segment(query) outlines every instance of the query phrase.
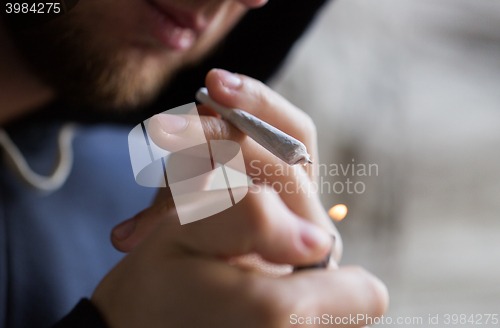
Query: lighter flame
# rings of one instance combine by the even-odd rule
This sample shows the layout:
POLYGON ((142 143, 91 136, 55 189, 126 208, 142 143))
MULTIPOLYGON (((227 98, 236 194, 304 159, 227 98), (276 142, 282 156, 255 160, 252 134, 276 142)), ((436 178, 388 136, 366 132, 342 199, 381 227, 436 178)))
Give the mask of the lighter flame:
POLYGON ((342 204, 338 204, 331 208, 328 213, 331 218, 337 221, 341 221, 342 220, 346 217, 348 210, 346 206, 342 204))

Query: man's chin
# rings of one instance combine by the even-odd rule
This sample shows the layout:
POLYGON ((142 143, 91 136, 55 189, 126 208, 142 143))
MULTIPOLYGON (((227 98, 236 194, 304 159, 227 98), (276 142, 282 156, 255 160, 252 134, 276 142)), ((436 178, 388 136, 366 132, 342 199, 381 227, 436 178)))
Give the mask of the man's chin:
POLYGON ((71 108, 80 110, 85 109, 89 109, 112 112, 128 112, 138 110, 151 104, 157 97, 160 91, 142 90, 133 90, 129 85, 124 89, 119 89, 104 94, 103 90, 88 90, 83 84, 78 90, 61 87, 56 87, 58 97, 60 102, 71 108))
POLYGON ((137 110, 145 107, 151 104, 157 97, 161 90, 160 86, 164 83, 160 83, 153 89, 143 90, 140 85, 136 87, 128 85, 124 86, 118 86, 112 93, 107 93, 95 92, 94 94, 76 95, 73 100, 73 103, 78 102, 83 105, 91 107, 98 110, 121 112, 125 112, 137 110))
POLYGON ((73 31, 65 33, 65 29, 52 22, 38 29, 12 35, 12 39, 21 52, 27 65, 36 76, 54 89, 63 101, 74 107, 91 107, 102 110, 115 111, 129 111, 146 106, 154 100, 176 70, 180 60, 168 52, 156 52, 123 45, 99 42, 93 34, 82 31, 71 25, 73 31))
MULTIPOLYGON (((173 74, 173 69, 169 66, 167 61, 161 62, 141 58, 140 60, 114 60, 112 59, 95 66, 94 71, 82 78, 76 80, 75 84, 64 84, 64 81, 59 81, 54 85, 59 92, 60 95, 64 95, 64 101, 74 106, 85 107, 91 107, 95 109, 107 111, 124 112, 136 110, 145 107, 153 102, 164 88, 173 74)), ((82 74, 81 71, 76 74, 82 74)))

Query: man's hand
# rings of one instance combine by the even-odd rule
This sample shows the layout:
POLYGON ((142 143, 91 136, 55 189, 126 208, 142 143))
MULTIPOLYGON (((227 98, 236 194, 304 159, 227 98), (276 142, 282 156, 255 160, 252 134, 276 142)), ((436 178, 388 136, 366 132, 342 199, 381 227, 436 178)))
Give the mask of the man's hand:
MULTIPOLYGON (((363 314, 373 317, 381 316, 386 310, 388 301, 387 291, 383 283, 362 269, 356 268, 336 268, 335 264, 326 270, 305 270, 291 275, 279 270, 273 271, 273 265, 306 266, 322 261, 332 247, 331 233, 337 235, 334 256, 338 261, 341 254, 341 240, 315 194, 300 192, 289 193, 283 190, 279 193, 260 184, 258 189, 251 190, 243 200, 223 212, 197 222, 181 226, 176 215, 176 210, 166 189, 161 191, 154 205, 115 229, 111 239, 117 249, 130 253, 108 274, 95 291, 92 300, 101 311, 111 327, 291 327, 291 315, 302 317, 315 317, 327 314, 336 317, 363 314), (262 260, 245 265, 239 260, 250 254, 257 254, 262 260), (260 271, 261 262, 273 264, 260 271)), ((241 108, 266 121, 303 142, 318 164, 315 127, 308 116, 261 83, 245 76, 232 76, 221 70, 212 70, 207 77, 206 84, 213 99, 226 106, 241 108)), ((201 122, 187 115, 185 124, 177 124, 177 133, 167 132, 170 116, 152 118, 148 130, 155 143, 171 151, 203 130, 208 140, 233 140, 240 143, 248 174, 259 179, 258 166, 262 175, 265 164, 275 167, 285 164, 229 124, 215 116, 201 116, 201 122)), ((264 176, 271 183, 310 183, 316 179, 310 167, 297 166, 281 175, 264 176)), ((218 201, 228 191, 209 191, 193 205, 199 208, 218 201)), ((363 327, 363 321, 345 327, 363 327)), ((203 112, 210 113, 208 108, 199 108, 203 112)))
MULTIPOLYGON (((235 75, 223 70, 214 69, 206 76, 206 85, 212 98, 219 103, 231 108, 241 108, 303 142, 306 146, 315 164, 304 166, 289 166, 227 122, 215 116, 204 115, 199 117, 187 115, 177 116, 160 114, 153 117, 150 121, 148 131, 155 143, 162 148, 172 151, 197 143, 203 143, 204 140, 192 140, 203 136, 208 140, 232 140, 241 145, 247 173, 257 182, 265 181, 270 185, 279 186, 280 196, 290 210, 299 216, 319 225, 336 237, 336 243, 334 249, 334 259, 339 261, 342 253, 342 243, 341 238, 322 205, 316 191, 309 189, 311 182, 318 180, 318 157, 316 128, 310 117, 278 94, 259 81, 242 75, 235 75), (179 122, 183 117, 186 122, 179 122)), ((128 238, 112 238, 116 249, 127 252, 134 248, 140 238, 136 235, 144 236, 156 226, 157 221, 137 223, 141 226, 128 238)), ((156 201, 165 200, 169 196, 161 192, 156 201)), ((209 109, 201 105, 199 112, 209 113, 209 109)))
MULTIPOLYGON (((251 192, 239 203, 223 212, 201 221, 181 226, 173 211, 162 212, 162 208, 151 208, 142 215, 159 216, 166 214, 153 232, 146 238, 108 274, 95 291, 92 300, 102 313, 111 328, 144 327, 236 327, 273 328, 290 327, 290 316, 294 314, 304 317, 326 314, 341 317, 362 313, 374 317, 382 315, 387 307, 387 291, 379 280, 359 268, 348 268, 325 270, 306 270, 296 274, 275 278, 231 264, 230 258, 255 252, 261 255, 267 262, 297 265, 309 265, 322 260, 331 248, 331 238, 324 230, 298 216, 289 209, 276 192, 265 187, 258 192, 251 192)), ((200 203, 215 202, 223 191, 205 192, 207 198, 200 203)), ((365 325, 361 322, 351 327, 360 327, 365 325)))

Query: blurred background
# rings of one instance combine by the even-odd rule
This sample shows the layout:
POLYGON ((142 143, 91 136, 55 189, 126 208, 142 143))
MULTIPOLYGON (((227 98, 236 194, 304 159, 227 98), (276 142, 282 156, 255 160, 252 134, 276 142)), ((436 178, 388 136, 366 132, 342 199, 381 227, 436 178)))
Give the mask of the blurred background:
MULTIPOLYGON (((428 326, 428 315, 440 315, 440 326, 473 327, 472 322, 461 325, 443 325, 444 314, 500 314, 500 0, 337 0, 327 7, 307 36, 297 47, 279 76, 271 86, 313 117, 319 132, 321 163, 330 164, 377 164, 379 168, 379 176, 363 177, 354 176, 322 177, 326 181, 362 181, 366 187, 364 194, 324 192, 321 199, 327 209, 342 202, 350 208, 347 217, 337 225, 343 236, 345 249, 342 265, 361 265, 373 272, 387 284, 391 296, 390 317, 420 316, 424 318, 422 327, 428 326)), ((483 327, 497 326, 483 321, 483 327)))

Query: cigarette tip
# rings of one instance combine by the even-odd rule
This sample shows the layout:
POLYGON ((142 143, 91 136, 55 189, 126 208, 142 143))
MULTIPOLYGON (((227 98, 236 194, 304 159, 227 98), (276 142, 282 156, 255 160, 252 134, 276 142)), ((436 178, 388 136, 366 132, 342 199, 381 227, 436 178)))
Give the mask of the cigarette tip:
POLYGON ((311 159, 305 158, 306 159, 302 159, 296 164, 300 164, 299 163, 303 165, 304 167, 308 165, 309 164, 313 164, 313 161, 311 159))

